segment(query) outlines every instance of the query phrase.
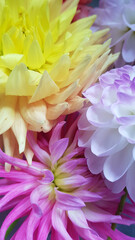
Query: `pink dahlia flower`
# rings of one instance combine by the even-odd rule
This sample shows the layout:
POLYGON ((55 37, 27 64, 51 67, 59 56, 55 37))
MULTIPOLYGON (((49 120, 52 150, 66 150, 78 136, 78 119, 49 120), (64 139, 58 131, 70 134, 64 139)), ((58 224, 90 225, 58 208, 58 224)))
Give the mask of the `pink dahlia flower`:
POLYGON ((86 147, 85 153, 90 171, 95 174, 97 174, 103 171, 105 178, 108 180, 107 185, 115 192, 119 192, 126 186, 131 198, 135 201, 135 131, 135 66, 133 67, 128 65, 121 68, 111 70, 100 76, 99 80, 100 82, 89 88, 84 94, 90 101, 92 105, 85 109, 79 121, 80 135, 79 146, 86 147))
POLYGON ((96 14, 97 18, 95 28, 96 29, 109 27, 112 40, 112 46, 114 50, 114 52, 116 52, 120 51, 121 53, 120 57, 116 63, 116 66, 119 67, 123 66, 125 62, 130 63, 134 62, 135 60, 135 50, 134 46, 135 40, 135 11, 134 13, 135 7, 135 1, 133 0, 110 0, 112 1, 104 0, 100 0, 98 8, 91 9, 91 14, 96 14))
MULTIPOLYGON (((26 161, 8 156, 0 150, 0 178, 0 195, 2 195, 0 202, 0 212, 4 211, 8 209, 12 209, 5 219, 1 227, 0 234, 0 240, 4 240, 7 229, 15 220, 26 216, 23 223, 11 239, 14 240, 42 240, 47 238, 51 230, 51 240, 79 240, 79 236, 88 240, 101 240, 106 239, 109 235, 113 240, 120 239, 128 240, 133 239, 121 233, 117 230, 113 231, 110 224, 113 222, 127 224, 135 223, 135 219, 128 219, 128 217, 115 216, 121 194, 113 194, 106 188, 100 175, 94 176, 88 171, 86 160, 83 154, 83 148, 77 146, 77 139, 78 133, 76 130, 76 122, 69 128, 74 119, 72 118, 67 123, 61 122, 55 127, 53 131, 47 134, 43 133, 38 133, 36 141, 32 132, 28 132, 28 140, 35 155, 32 165, 28 166, 26 161), (4 162, 12 163, 12 167, 10 173, 4 171, 4 162)), ((130 215, 131 212, 128 206, 125 205, 125 211, 130 215)))

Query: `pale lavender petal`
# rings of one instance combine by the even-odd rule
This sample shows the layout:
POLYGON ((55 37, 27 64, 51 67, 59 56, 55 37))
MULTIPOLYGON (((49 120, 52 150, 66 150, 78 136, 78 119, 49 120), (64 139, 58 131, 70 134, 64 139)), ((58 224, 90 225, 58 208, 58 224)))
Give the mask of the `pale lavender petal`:
POLYGON ((134 162, 128 170, 127 174, 126 183, 127 189, 132 200, 135 202, 135 164, 134 162))
POLYGON ((112 113, 107 111, 105 107, 102 105, 96 105, 89 107, 86 114, 88 121, 94 125, 94 126, 101 127, 106 127, 110 126, 110 127, 112 126, 110 125, 115 126, 115 123, 113 121, 113 117, 112 113))
POLYGON ((92 104, 96 104, 99 103, 102 95, 103 88, 100 86, 102 85, 96 84, 92 86, 86 90, 83 94, 88 100, 89 98, 89 100, 92 104))
POLYGON ((104 105, 105 106, 109 106, 115 102, 116 102, 117 98, 117 95, 116 88, 113 84, 113 86, 109 86, 104 89, 102 95, 102 102, 104 105))
POLYGON ((102 129, 97 129, 94 134, 93 134, 91 142, 91 149, 94 154, 98 156, 107 156, 111 154, 113 154, 119 151, 124 148, 127 144, 127 142, 124 137, 123 137, 119 134, 117 129, 111 129, 100 128, 102 129))
POLYGON ((87 164, 90 171, 94 174, 100 174, 98 173, 102 172, 104 163, 106 158, 104 157, 98 157, 94 154, 93 154, 89 148, 86 148, 85 151, 85 156, 87 159, 87 164))
POLYGON ((128 169, 132 164, 134 160, 132 150, 133 152, 133 146, 131 145, 127 145, 124 149, 108 157, 105 162, 103 170, 105 176, 108 180, 112 182, 116 181, 122 177, 126 172, 128 169))
POLYGON ((83 113, 82 113, 78 122, 78 127, 80 130, 84 130, 89 131, 90 130, 94 130, 95 128, 91 125, 90 124, 86 116, 86 112, 87 110, 83 113))
POLYGON ((132 31, 132 29, 130 33, 130 34, 125 41, 122 49, 122 55, 125 61, 128 62, 133 62, 135 59, 135 50, 134 46, 135 40, 135 35, 132 31))
POLYGON ((93 133, 93 131, 88 132, 90 131, 80 131, 79 133, 78 146, 86 148, 86 147, 90 147, 91 143, 91 137, 93 133))
POLYGON ((126 174, 124 174, 120 179, 114 182, 111 182, 106 179, 105 178, 105 183, 108 188, 114 193, 118 194, 119 193, 125 188, 126 184, 126 174))
POLYGON ((128 125, 124 126, 120 126, 119 129, 119 133, 127 139, 128 141, 129 142, 133 144, 135 143, 135 125, 128 125))

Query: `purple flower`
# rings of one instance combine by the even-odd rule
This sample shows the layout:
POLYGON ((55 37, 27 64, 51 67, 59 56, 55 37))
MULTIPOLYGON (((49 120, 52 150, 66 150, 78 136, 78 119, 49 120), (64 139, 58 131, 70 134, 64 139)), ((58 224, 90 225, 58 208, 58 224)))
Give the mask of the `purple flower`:
MULTIPOLYGON (((126 224, 131 224, 135 222, 135 218, 131 219, 127 217, 116 216, 115 214, 119 203, 119 199, 122 194, 112 194, 106 187, 100 175, 94 176, 88 171, 86 160, 83 154, 84 149, 77 146, 78 134, 76 123, 78 121, 73 118, 68 117, 67 122, 59 122, 52 132, 46 133, 38 133, 36 139, 32 132, 28 132, 28 141, 35 155, 32 163, 29 167, 26 161, 8 156, 0 150, 0 178, 0 195, 4 196, 0 200, 0 211, 4 211, 8 209, 12 209, 3 222, 0 232, 0 240, 4 240, 7 229, 15 220, 24 216, 26 217, 23 223, 12 238, 12 240, 46 240, 51 230, 51 240, 78 240, 80 235, 83 239, 92 240, 100 240, 107 239, 107 235, 114 239, 123 239, 128 240, 133 239, 117 231, 112 231, 110 223, 114 222, 126 224), (13 164, 10 173, 4 171, 4 162, 13 164)), ((131 211, 127 203, 124 211, 130 215, 131 211)))
POLYGON ((135 50, 134 46, 135 40, 135 16, 134 12, 135 6, 135 1, 133 0, 118 0, 120 1, 114 0, 109 1, 107 0, 100 0, 99 7, 92 10, 91 11, 92 14, 97 14, 98 18, 97 16, 96 24, 94 29, 104 28, 109 27, 112 40, 112 45, 110 45, 114 48, 114 52, 116 52, 120 51, 121 53, 120 58, 116 62, 116 66, 119 67, 123 66, 125 62, 130 63, 134 62, 135 60, 135 50))
POLYGON ((103 171, 105 177, 108 181, 105 183, 115 192, 119 192, 126 186, 131 198, 135 201, 135 131, 135 66, 133 67, 128 65, 121 68, 111 70, 100 76, 99 80, 100 82, 89 88, 83 95, 88 98, 92 105, 85 109, 79 121, 80 135, 79 146, 86 147, 85 153, 90 171, 95 174, 97 174, 103 171))

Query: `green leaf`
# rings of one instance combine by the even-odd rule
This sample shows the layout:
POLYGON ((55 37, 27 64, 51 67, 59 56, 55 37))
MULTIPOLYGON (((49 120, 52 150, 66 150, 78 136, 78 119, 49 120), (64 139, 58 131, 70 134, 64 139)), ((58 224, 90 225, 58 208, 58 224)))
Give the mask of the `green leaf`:
POLYGON ((7 240, 7 239, 9 235, 12 231, 19 221, 19 219, 16 220, 11 224, 7 230, 5 237, 5 240, 7 240))

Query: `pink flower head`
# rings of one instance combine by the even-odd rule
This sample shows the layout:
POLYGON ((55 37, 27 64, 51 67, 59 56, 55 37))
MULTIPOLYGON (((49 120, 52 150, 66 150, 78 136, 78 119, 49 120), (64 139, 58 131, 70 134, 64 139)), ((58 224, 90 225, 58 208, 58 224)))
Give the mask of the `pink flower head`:
POLYGON ((85 109, 83 114, 80 119, 79 123, 79 127, 81 131, 79 145, 87 148, 85 151, 85 155, 87 159, 89 168, 92 173, 97 174, 103 171, 105 178, 108 180, 107 185, 115 192, 119 192, 126 186, 131 198, 135 201, 135 131, 135 66, 133 67, 128 65, 121 68, 111 70, 100 76, 99 80, 100 82, 89 88, 84 94, 90 101, 92 105, 85 109))
MULTIPOLYGON (((32 165, 28 166, 26 161, 8 156, 0 150, 0 177, 3 177, 0 180, 0 195, 4 195, 0 200, 0 210, 3 211, 11 208, 12 209, 3 222, 0 232, 0 240, 4 240, 6 231, 13 221, 24 216, 25 220, 12 238, 12 240, 46 240, 51 230, 51 240, 78 240, 80 235, 83 239, 92 240, 101 240, 106 239, 108 235, 113 239, 123 239, 128 240, 133 239, 117 231, 112 231, 110 223, 113 222, 130 224, 135 222, 135 219, 130 219, 115 215, 121 194, 113 194, 106 188, 100 175, 94 176, 88 171, 86 160, 83 154, 84 149, 77 146, 78 133, 76 125, 77 120, 72 117, 68 117, 67 122, 61 122, 49 133, 37 133, 37 140, 31 131, 28 134, 28 140, 35 155, 32 165), (4 171, 4 162, 12 163, 12 167, 10 173, 4 171)), ((125 205, 125 211, 128 209, 125 205)))
POLYGON ((135 40, 135 16, 134 12, 135 6, 135 1, 133 0, 110 0, 112 1, 104 0, 100 0, 99 4, 99 8, 91 9, 91 14, 95 14, 97 15, 97 19, 95 23, 95 29, 99 29, 108 27, 109 29, 110 27, 110 32, 112 40, 112 46, 114 50, 114 52, 119 52, 120 50, 121 54, 119 58, 116 62, 116 66, 119 67, 123 66, 125 62, 130 63, 134 62, 135 60, 135 50, 134 46, 135 40))

